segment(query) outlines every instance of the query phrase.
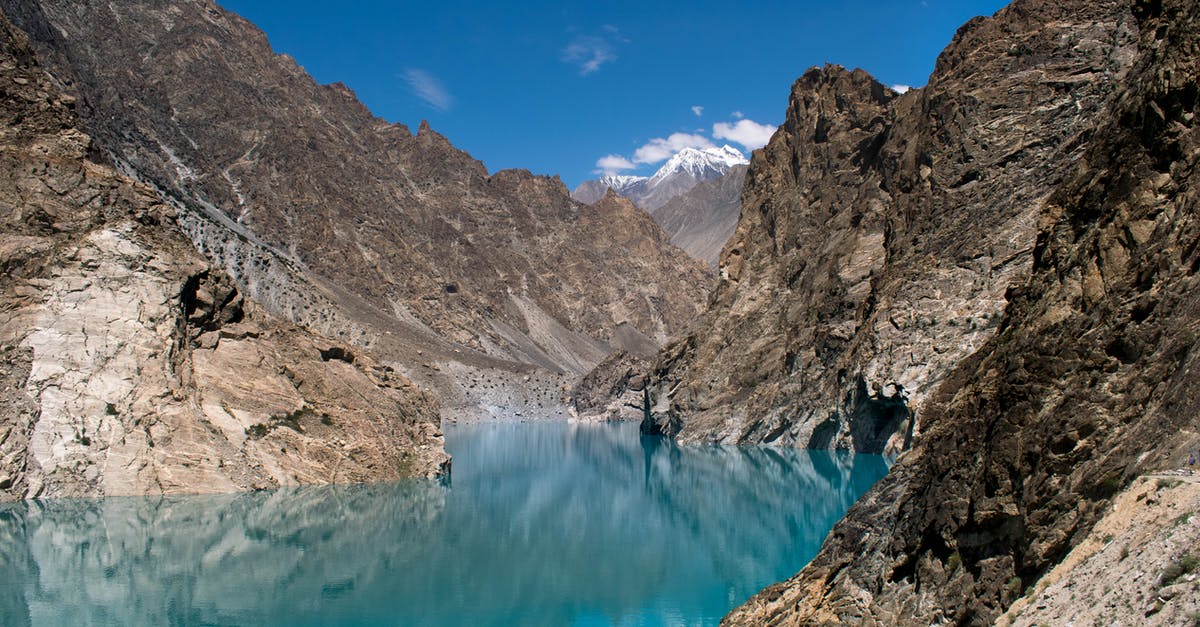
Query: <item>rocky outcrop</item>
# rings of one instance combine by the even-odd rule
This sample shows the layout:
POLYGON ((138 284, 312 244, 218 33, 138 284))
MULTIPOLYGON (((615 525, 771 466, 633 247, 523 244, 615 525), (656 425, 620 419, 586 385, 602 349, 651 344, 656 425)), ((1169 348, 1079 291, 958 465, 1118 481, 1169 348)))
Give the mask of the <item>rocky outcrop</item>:
POLYGON ((660 429, 681 439, 898 452, 921 430, 932 393, 951 371, 997 332, 1008 286, 1029 276, 1038 215, 1046 198, 1070 173, 1088 145, 1092 125, 1132 60, 1136 27, 1123 2, 1018 0, 992 18, 979 18, 962 27, 941 57, 927 87, 899 96, 864 73, 833 66, 811 69, 793 85, 785 123, 764 149, 755 152, 747 175, 740 221, 720 260, 720 278, 705 314, 686 336, 666 348, 653 368, 651 385, 653 410, 660 429))
MULTIPOLYGON (((997 334, 953 371, 930 398, 923 432, 916 446, 836 525, 816 559, 791 581, 767 589, 725 620, 728 625, 771 625, 831 622, 859 624, 983 624, 996 619, 1014 600, 1064 560, 1106 514, 1114 513, 1113 498, 1141 472, 1184 465, 1200 439, 1200 396, 1194 383, 1200 364, 1196 341, 1200 326, 1200 132, 1196 118, 1200 110, 1200 6, 1188 0, 1133 2, 1139 34, 1136 65, 1120 80, 1113 104, 1092 120, 1087 151, 1037 212, 1032 277, 1013 288, 997 334)), ((1007 15, 1087 15, 1088 8, 1061 3, 1024 2, 1007 9, 1007 15)), ((1101 607, 1107 603, 1082 592, 1059 600, 1101 607)))
POLYGON ((252 298, 293 321, 368 350, 468 412, 488 412, 454 371, 470 378, 525 376, 533 369, 579 376, 620 346, 623 325, 660 344, 696 315, 710 280, 703 267, 672 247, 645 213, 611 203, 592 208, 573 201, 560 180, 515 170, 493 173, 424 124, 416 131, 373 117, 344 85, 318 85, 288 56, 274 54, 262 32, 208 0, 82 3, 66 0, 8 1, 0 4, 34 38, 56 79, 77 98, 88 130, 115 164, 179 207, 179 219, 190 238, 252 298))
POLYGON ((1144 625, 1188 625, 1200 612, 1200 587, 1195 584, 1200 556, 1200 525, 1195 524, 1200 504, 1200 482, 1192 475, 1142 477, 1113 499, 1112 505, 1090 533, 1049 573, 1032 586, 995 622, 999 627, 1067 624, 1144 625))
POLYGON ((645 359, 623 351, 618 351, 609 356, 575 385, 571 392, 572 406, 580 418, 594 420, 615 420, 642 421, 646 419, 647 393, 645 374, 648 365, 645 359))
POLYGON ((0 263, 0 500, 46 496, 87 496, 248 490, 303 483, 353 482, 436 475, 446 470, 436 400, 367 355, 273 317, 248 300, 225 274, 211 267, 181 232, 173 209, 149 189, 92 160, 97 151, 75 117, 76 100, 59 92, 39 65, 26 37, 0 18, 0 263))
POLYGON ((741 204, 741 195, 748 166, 736 165, 718 179, 701 182, 687 192, 672 199, 660 207, 651 211, 651 215, 669 236, 672 243, 694 257, 716 267, 722 250, 737 226, 741 204))

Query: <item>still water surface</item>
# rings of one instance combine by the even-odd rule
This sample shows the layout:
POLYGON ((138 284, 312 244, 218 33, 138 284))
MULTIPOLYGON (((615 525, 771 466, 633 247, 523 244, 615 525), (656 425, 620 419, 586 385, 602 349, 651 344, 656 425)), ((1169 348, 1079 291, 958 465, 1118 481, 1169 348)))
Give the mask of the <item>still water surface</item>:
POLYGON ((636 424, 576 424, 545 422, 447 426, 447 446, 454 459, 453 481, 299 488, 249 494, 160 498, 58 499, 0 506, 0 625, 277 625, 550 626, 715 625, 723 614, 769 583, 788 577, 811 559, 830 527, 858 497, 887 471, 883 457, 747 447, 679 447, 659 439, 639 437, 636 424))

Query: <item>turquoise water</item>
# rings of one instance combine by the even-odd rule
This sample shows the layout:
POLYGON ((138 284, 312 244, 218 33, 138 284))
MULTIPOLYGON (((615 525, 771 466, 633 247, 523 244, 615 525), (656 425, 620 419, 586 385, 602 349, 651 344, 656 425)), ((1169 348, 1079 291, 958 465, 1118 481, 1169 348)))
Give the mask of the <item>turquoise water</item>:
POLYGON ((452 481, 286 489, 252 494, 161 498, 58 499, 0 506, 0 625, 402 625, 433 626, 545 625, 550 626, 716 625, 723 614, 768 584, 786 578, 810 560, 827 532, 853 501, 887 471, 883 457, 767 448, 683 447, 637 434, 637 424, 574 424, 546 422, 448 426, 446 443, 455 460, 452 481))

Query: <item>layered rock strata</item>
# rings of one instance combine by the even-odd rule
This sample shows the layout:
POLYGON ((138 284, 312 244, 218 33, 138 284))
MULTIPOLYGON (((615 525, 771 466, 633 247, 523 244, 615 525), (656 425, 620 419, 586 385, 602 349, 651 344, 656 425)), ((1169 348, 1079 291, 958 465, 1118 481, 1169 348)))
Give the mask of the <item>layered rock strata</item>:
POLYGON ((831 66, 810 70, 794 84, 784 125, 750 163, 739 224, 720 258, 720 278, 705 314, 686 336, 665 348, 651 372, 652 410, 660 430, 686 441, 746 442, 878 452, 903 450, 921 430, 932 393, 952 370, 997 332, 1008 287, 1029 275, 1038 216, 1047 197, 1072 171, 1088 144, 1094 122, 1134 57, 1136 26, 1123 2, 1018 0, 991 18, 977 18, 961 28, 938 61, 927 87, 900 96, 862 72, 831 66))
POLYGON ((25 35, 0 18, 0 243, 0 500, 52 496, 89 496, 250 490, 291 484, 369 481, 439 474, 447 469, 436 400, 365 354, 271 316, 245 298, 227 275, 211 266, 183 235, 172 207, 160 201, 154 191, 95 161, 98 151, 75 117, 76 99, 61 93, 42 69, 25 35))
MULTIPOLYGON (((856 624, 983 624, 993 621, 1031 585, 1042 603, 1077 603, 1099 612, 1111 601, 1086 584, 1074 598, 1036 584, 1086 540, 1099 521, 1124 507, 1113 499, 1142 472, 1185 465, 1200 441, 1200 395, 1194 385, 1200 362, 1196 341, 1200 328, 1200 54, 1200 6, 1189 0, 1138 1, 1131 4, 1138 24, 1137 63, 1120 81, 1112 104, 1092 120, 1087 151, 1036 214, 1037 232, 1031 278, 1012 288, 997 334, 951 372, 930 399, 920 442, 836 525, 815 560, 792 580, 769 588, 725 619, 727 625, 856 624)), ((1193 586, 1171 612, 1156 614, 1156 604, 1147 598, 1140 621, 1169 623, 1197 604, 1193 586)), ((1145 565, 1180 560, 1189 549, 1160 533, 1165 543, 1149 546, 1145 565)), ((1007 10, 1058 16, 1070 4, 1025 2, 1007 10)), ((1049 610, 1035 605, 1028 615, 1070 615, 1070 606, 1049 610)), ((1120 536, 1127 542, 1139 537, 1136 531, 1120 536)), ((1160 593, 1176 581, 1160 582, 1160 593)))

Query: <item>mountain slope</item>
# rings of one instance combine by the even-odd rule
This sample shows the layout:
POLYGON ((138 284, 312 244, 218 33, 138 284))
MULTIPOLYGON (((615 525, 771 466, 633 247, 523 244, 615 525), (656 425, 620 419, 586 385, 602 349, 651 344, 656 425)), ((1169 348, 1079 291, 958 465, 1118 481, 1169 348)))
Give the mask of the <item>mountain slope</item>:
MULTIPOLYGON (((561 181, 520 171, 486 172, 483 166, 423 124, 416 134, 373 117, 343 85, 319 86, 287 56, 275 56, 261 31, 209 1, 91 3, 5 0, 3 9, 34 38, 57 80, 78 97, 89 132, 119 167, 180 207, 180 219, 192 240, 253 298, 296 322, 369 349, 415 379, 440 391, 452 410, 487 411, 474 381, 540 370, 569 377, 586 371, 618 344, 615 330, 625 323, 661 343, 696 313, 709 281, 703 268, 669 245, 652 221, 631 210, 608 216, 572 201, 561 181)), ((549 375, 540 396, 561 386, 549 375)))
POLYGON ((446 471, 436 400, 368 357, 274 317, 244 299, 226 275, 211 267, 180 231, 173 208, 157 199, 153 191, 92 160, 97 148, 79 128, 74 98, 61 94, 40 67, 26 36, 0 18, 0 251, 0 499, 251 490, 291 484, 391 480, 407 475, 430 476, 446 471))
POLYGON ((741 197, 747 169, 746 165, 735 165, 718 178, 701 182, 691 189, 649 213, 669 236, 672 243, 682 249, 693 257, 716 267, 722 250, 737 226, 741 203, 741 197))
POLYGON ((1038 212, 1046 197, 1071 171, 1087 145, 1092 122, 1132 60, 1134 27, 1126 5, 1118 1, 1048 3, 1020 0, 991 18, 977 18, 961 28, 940 58, 927 87, 898 96, 863 72, 832 66, 810 70, 794 84, 785 123, 750 165, 739 224, 720 259, 720 277, 707 311, 687 335, 664 350, 654 368, 650 386, 657 429, 688 439, 879 451, 901 451, 920 430, 930 394, 952 369, 996 332, 1008 285, 1028 277, 1038 212))
POLYGON ((741 152, 730 146, 726 145, 719 148, 685 148, 673 155, 650 177, 609 175, 593 181, 585 181, 572 192, 572 197, 582 202, 591 203, 601 199, 608 189, 631 200, 638 206, 652 212, 676 197, 688 191, 701 182, 717 179, 734 167, 748 163, 741 152))
MULTIPOLYGON (((1200 440, 1200 396, 1194 383, 1200 364, 1195 338, 1200 337, 1200 115, 1200 7, 1189 0, 1132 3, 1140 26, 1139 57, 1109 109, 1095 119, 1089 150, 1041 208, 1031 278, 1012 290, 998 334, 959 367, 939 389, 921 441, 834 529, 816 559, 790 582, 769 588, 727 618, 727 625, 988 623, 1065 556, 1106 512, 1110 503, 1136 475, 1152 470, 1183 466, 1200 440)), ((1139 624, 1181 624, 1200 602, 1194 584, 1167 589, 1164 582, 1154 598, 1123 599, 1141 605, 1134 615, 1139 624)), ((1112 603, 1086 594, 1100 587, 1091 580, 1058 600, 1092 606, 1112 603)), ((1056 15, 1062 3, 1024 2, 1012 9, 1056 15)), ((1139 563, 1167 565, 1182 554, 1138 555, 1139 563)), ((1058 616, 1075 616, 1070 605, 1046 612, 1058 616)), ((1161 581, 1162 572, 1144 571, 1137 575, 1161 581)), ((1194 525, 1184 512, 1174 525, 1194 525)))

